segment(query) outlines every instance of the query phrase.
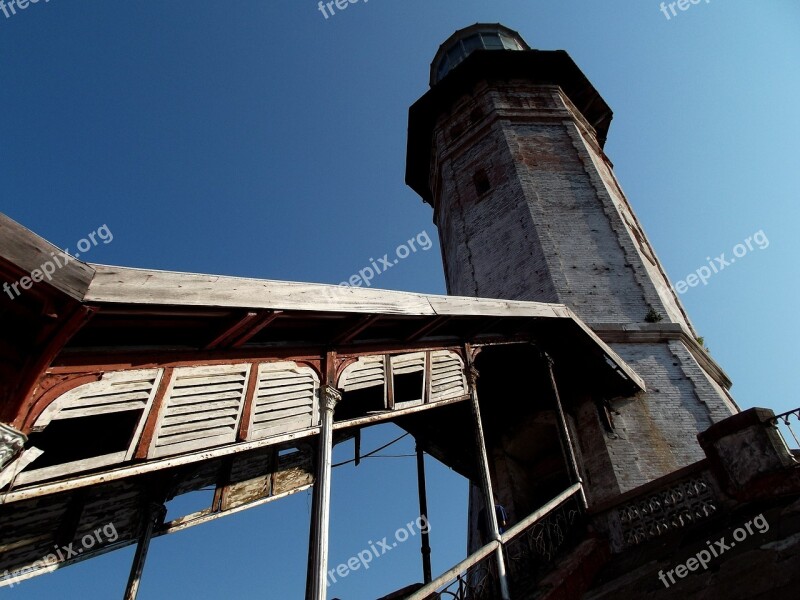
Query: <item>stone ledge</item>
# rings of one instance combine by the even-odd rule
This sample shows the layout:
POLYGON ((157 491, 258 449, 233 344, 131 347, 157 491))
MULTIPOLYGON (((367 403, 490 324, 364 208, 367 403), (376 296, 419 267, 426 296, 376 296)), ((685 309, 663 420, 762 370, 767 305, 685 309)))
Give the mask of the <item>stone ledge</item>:
POLYGON ((707 352, 682 325, 675 323, 588 323, 589 327, 606 343, 658 343, 675 340, 681 341, 704 370, 721 386, 728 390, 732 387, 732 382, 724 371, 707 352))

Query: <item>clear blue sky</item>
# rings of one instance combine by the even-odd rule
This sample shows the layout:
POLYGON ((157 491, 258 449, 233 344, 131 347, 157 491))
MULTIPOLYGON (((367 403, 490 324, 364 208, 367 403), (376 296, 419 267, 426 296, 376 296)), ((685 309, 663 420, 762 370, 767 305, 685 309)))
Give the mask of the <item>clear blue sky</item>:
MULTIPOLYGON (((623 186, 673 281, 681 279, 761 229, 770 243, 765 250, 755 250, 682 297, 701 336, 734 381, 733 393, 743 407, 758 405, 784 411, 800 403, 792 378, 797 369, 798 183, 800 7, 795 0, 701 2, 667 21, 656 0, 559 1, 499 0, 363 0, 326 20, 312 0, 213 2, 205 1, 42 0, 7 18, 0 12, 0 210, 60 246, 73 249, 76 241, 106 223, 115 240, 81 256, 90 262, 336 284, 424 229, 435 241, 430 209, 403 183, 408 106, 427 90, 429 63, 439 44, 456 29, 480 21, 499 21, 520 31, 533 48, 567 50, 616 112, 606 148, 623 186)), ((155 541, 145 573, 141 599, 302 598, 310 498, 303 495, 155 541)), ((386 458, 335 470, 331 559, 334 566, 411 520, 417 507, 413 458, 386 458)), ((0 591, 0 597, 109 599, 121 597, 133 551, 129 549, 0 591)), ((466 489, 463 480, 429 460, 434 571, 442 571, 463 556, 466 489)), ((335 585, 330 594, 346 600, 371 599, 421 578, 416 537, 335 585)), ((429 252, 418 252, 375 280, 378 287, 435 293, 445 292, 437 244, 429 252)), ((365 433, 364 449, 372 449, 400 433, 387 427, 365 433)), ((402 455, 413 450, 407 439, 386 452, 402 455)), ((346 460, 352 447, 343 445, 336 458, 346 460)))

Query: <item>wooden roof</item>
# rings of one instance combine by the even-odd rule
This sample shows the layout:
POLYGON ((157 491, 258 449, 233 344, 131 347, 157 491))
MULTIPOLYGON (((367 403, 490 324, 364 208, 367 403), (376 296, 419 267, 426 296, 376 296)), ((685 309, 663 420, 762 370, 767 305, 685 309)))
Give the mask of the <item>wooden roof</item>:
MULTIPOLYGON (((559 378, 607 397, 630 395, 645 388, 643 380, 564 305, 444 296, 315 284, 103 266, 71 260, 48 281, 41 281, 14 299, 0 293, 0 421, 28 434, 32 421, 29 414, 46 387, 67 378, 127 369, 171 369, 193 364, 248 363, 288 359, 319 363, 331 350, 344 357, 462 348, 467 345, 533 344, 553 357, 559 378)), ((214 448, 167 457, 136 456, 134 461, 47 481, 0 488, 0 549, 4 549, 0 570, 36 567, 21 576, 28 577, 135 542, 155 489, 168 498, 188 491, 220 485, 214 510, 161 525, 158 536, 306 489, 313 482, 309 444, 313 444, 319 428, 259 440, 240 439, 214 448), (63 547, 113 521, 119 538, 50 565, 39 562, 46 548, 63 547), (288 445, 301 450, 288 459, 277 451, 288 445), (263 494, 265 476, 270 481, 268 495, 263 494)), ((0 280, 17 281, 63 251, 0 214, 0 280)), ((429 419, 457 417, 460 398, 378 414, 366 414, 335 425, 340 440, 356 428, 390 420, 421 432, 443 430, 429 419)), ((452 439, 431 440, 431 451, 468 475, 469 467, 452 439)))

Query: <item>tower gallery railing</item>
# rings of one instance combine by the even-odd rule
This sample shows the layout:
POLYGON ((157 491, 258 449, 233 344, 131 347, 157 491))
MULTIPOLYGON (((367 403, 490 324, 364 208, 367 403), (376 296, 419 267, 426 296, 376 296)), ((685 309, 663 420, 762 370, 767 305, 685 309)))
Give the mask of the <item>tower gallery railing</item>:
POLYGON ((422 588, 405 599, 412 600, 448 599, 457 600, 487 600, 497 597, 499 588, 493 558, 498 547, 503 548, 508 561, 510 574, 514 580, 516 573, 529 573, 532 563, 550 564, 567 539, 569 527, 576 523, 582 506, 580 499, 583 485, 576 483, 500 535, 500 540, 493 540, 422 588))
POLYGON ((777 415, 770 420, 769 424, 773 425, 780 433, 789 449, 794 451, 795 459, 797 459, 798 449, 800 449, 800 439, 797 438, 800 433, 800 407, 793 410, 777 415), (790 438, 785 434, 788 433, 794 443, 792 444, 790 438), (792 417, 796 423, 792 427, 792 417), (797 432, 794 428, 798 428, 797 432))

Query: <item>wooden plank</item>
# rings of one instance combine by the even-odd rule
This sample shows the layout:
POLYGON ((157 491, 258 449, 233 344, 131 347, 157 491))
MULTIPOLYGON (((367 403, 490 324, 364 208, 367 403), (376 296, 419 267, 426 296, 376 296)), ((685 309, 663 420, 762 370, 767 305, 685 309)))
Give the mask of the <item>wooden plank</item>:
POLYGON ((192 386, 181 385, 185 382, 179 380, 172 392, 171 397, 175 399, 190 396, 205 396, 215 392, 227 392, 234 391, 241 393, 243 389, 244 377, 235 381, 224 383, 216 383, 217 379, 209 377, 205 380, 209 383, 201 384, 192 383, 192 386))
POLYGON ((185 425, 190 428, 183 431, 189 431, 193 427, 198 427, 198 424, 223 423, 227 420, 232 419, 235 423, 238 407, 233 407, 232 409, 222 410, 218 409, 207 411, 200 411, 186 415, 167 416, 163 422, 162 431, 163 436, 170 435, 174 433, 185 425))
POLYGON ((233 408, 237 408, 239 404, 239 398, 241 394, 229 399, 223 399, 214 401, 189 404, 176 404, 170 407, 167 418, 173 418, 182 415, 194 414, 200 412, 214 411, 220 409, 233 408))
POLYGON ((260 424, 270 422, 274 422, 295 417, 303 416, 307 419, 310 419, 313 412, 310 406, 304 406, 267 412, 257 414, 254 418, 254 424, 260 424))
POLYGON ((315 394, 316 386, 300 391, 295 392, 265 395, 259 395, 256 402, 260 405, 273 404, 282 402, 300 400, 305 399, 311 401, 315 394))
POLYGON ((141 410, 145 408, 145 403, 141 402, 123 402, 116 404, 105 404, 97 406, 82 407, 68 410, 62 410, 59 414, 56 420, 79 418, 89 416, 105 414, 110 414, 135 410, 141 410))
POLYGON ((240 401, 243 394, 243 390, 234 390, 236 391, 221 392, 205 395, 197 394, 193 396, 189 396, 171 399, 168 410, 169 415, 173 413, 173 408, 197 406, 207 404, 218 401, 229 400, 235 399, 240 401))
MULTIPOLYGON (((101 395, 83 396, 61 409, 61 413, 80 408, 127 402, 138 403, 144 405, 150 396, 150 389, 132 392, 110 393, 101 395)), ((150 388, 153 388, 151 383, 150 388)))
POLYGON ((194 430, 164 437, 155 448, 157 457, 167 451, 171 453, 210 448, 217 445, 230 443, 234 437, 232 434, 232 427, 223 425, 208 428, 200 431, 194 430))
POLYGON ((163 426, 159 436, 157 446, 164 446, 182 441, 187 441, 191 439, 200 439, 229 433, 233 431, 236 423, 235 415, 233 416, 220 416, 210 419, 197 422, 185 422, 172 425, 167 424, 163 426))
POLYGON ((359 313, 412 314, 432 315, 434 312, 425 296, 401 292, 389 292, 375 289, 252 279, 92 265, 96 272, 85 295, 86 301, 143 304, 169 304, 179 306, 210 306, 282 310, 304 310, 359 313))
POLYGON ((66 255, 63 251, 0 212, 0 258, 4 259, 26 273, 30 273, 46 263, 63 265, 55 270, 49 281, 45 279, 38 285, 49 285, 76 300, 83 300, 96 271, 88 264, 66 255), (55 264, 53 254, 59 260, 55 264))
POLYGON ((270 384, 270 382, 260 382, 259 387, 259 392, 267 392, 259 395, 266 397, 271 397, 273 393, 284 394, 298 392, 307 392, 314 389, 314 382, 310 379, 304 383, 302 380, 300 382, 284 380, 278 384, 279 383, 270 384))

